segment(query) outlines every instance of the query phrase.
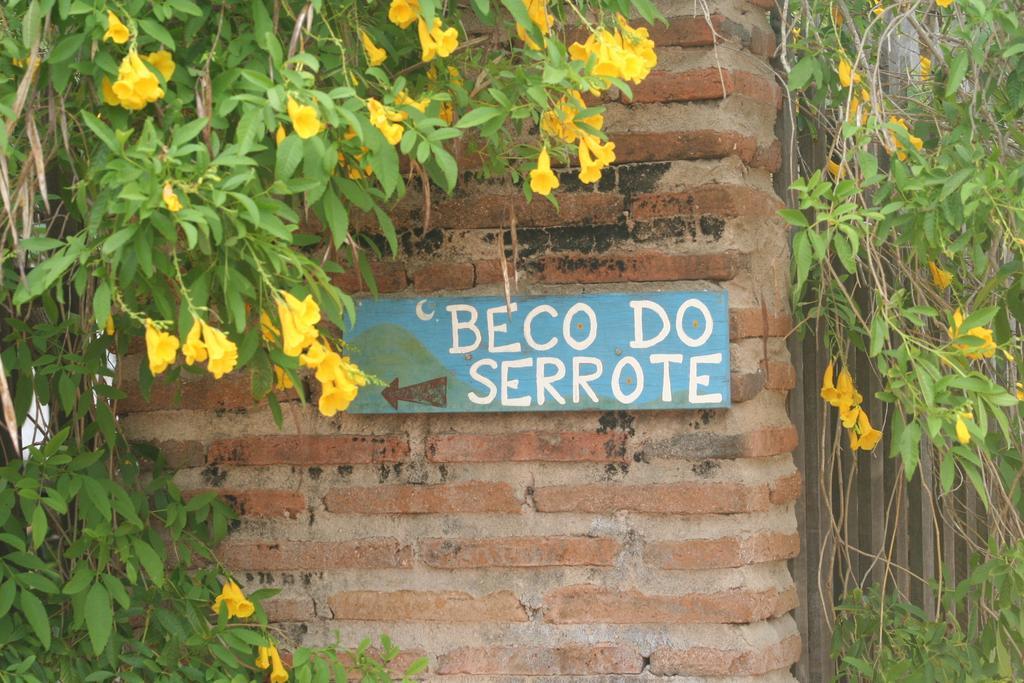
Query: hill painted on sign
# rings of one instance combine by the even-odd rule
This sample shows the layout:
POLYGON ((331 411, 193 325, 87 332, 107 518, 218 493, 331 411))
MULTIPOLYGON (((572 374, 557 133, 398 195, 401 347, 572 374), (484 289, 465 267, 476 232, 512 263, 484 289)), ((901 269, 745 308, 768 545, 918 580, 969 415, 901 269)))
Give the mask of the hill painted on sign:
MULTIPOLYGON (((394 324, 379 324, 371 327, 353 338, 349 344, 351 358, 366 372, 374 375, 388 384, 397 376, 402 387, 442 377, 448 377, 448 411, 470 408, 465 397, 471 389, 468 384, 458 379, 452 369, 447 367, 404 327, 394 324)), ((359 395, 353 405, 358 412, 395 412, 382 395, 382 388, 366 387, 359 395)), ((441 411, 429 406, 419 405, 418 412, 441 411)))

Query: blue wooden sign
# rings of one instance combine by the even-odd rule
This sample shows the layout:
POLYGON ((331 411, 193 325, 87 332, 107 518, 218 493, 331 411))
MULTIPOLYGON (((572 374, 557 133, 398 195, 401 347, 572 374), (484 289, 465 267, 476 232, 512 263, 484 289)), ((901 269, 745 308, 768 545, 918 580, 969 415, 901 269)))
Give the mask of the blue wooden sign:
POLYGON ((730 406, 728 306, 725 292, 659 292, 520 297, 507 305, 502 297, 444 297, 359 300, 355 328, 347 335, 349 355, 365 371, 389 383, 385 387, 365 386, 348 410, 354 413, 480 412, 714 408, 730 406))

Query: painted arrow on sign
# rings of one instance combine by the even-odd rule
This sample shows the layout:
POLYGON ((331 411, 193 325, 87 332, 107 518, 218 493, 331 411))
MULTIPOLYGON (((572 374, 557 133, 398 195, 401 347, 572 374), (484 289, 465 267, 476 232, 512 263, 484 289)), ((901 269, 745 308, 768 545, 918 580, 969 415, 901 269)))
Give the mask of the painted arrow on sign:
POLYGON ((382 390, 382 396, 394 409, 398 411, 398 402, 403 401, 428 405, 441 408, 447 406, 447 377, 440 377, 405 387, 400 387, 397 376, 390 384, 382 390))

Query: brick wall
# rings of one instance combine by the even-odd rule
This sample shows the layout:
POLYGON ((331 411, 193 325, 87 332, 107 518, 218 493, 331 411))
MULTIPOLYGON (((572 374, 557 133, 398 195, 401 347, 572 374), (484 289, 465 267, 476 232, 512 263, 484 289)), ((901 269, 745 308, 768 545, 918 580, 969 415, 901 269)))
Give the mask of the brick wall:
MULTIPOLYGON (((762 1, 710 1, 710 26, 690 2, 662 2, 671 25, 654 29, 660 66, 636 92, 636 104, 610 103, 607 118, 622 163, 595 187, 581 187, 571 171, 562 176, 561 214, 541 199, 528 205, 499 185, 469 185, 452 198, 435 199, 426 231, 421 199, 413 195, 394 212, 403 233, 404 258, 375 265, 382 292, 503 292, 500 250, 512 254, 507 222, 515 210, 520 293, 641 290, 659 287, 725 288, 730 296, 734 406, 731 410, 450 416, 342 416, 327 420, 284 395, 285 429, 278 432, 266 407, 251 405, 246 376, 157 387, 149 405, 132 396, 122 403, 125 424, 135 437, 161 443, 180 469, 177 480, 184 489, 219 489, 240 511, 243 521, 220 552, 245 585, 283 588, 270 614, 301 643, 327 643, 338 630, 344 645, 386 631, 412 656, 430 655, 429 676, 446 679, 536 676, 609 679, 788 681, 801 642, 791 615, 797 596, 785 561, 801 551, 793 508, 802 486, 790 454, 797 436, 786 414, 785 396, 796 380, 786 352, 788 247, 770 177, 781 162, 774 129, 780 94, 767 62, 775 42, 762 1)), ((358 291, 359 279, 345 276, 342 285, 358 291)), ((138 358, 126 358, 127 377, 138 358)))

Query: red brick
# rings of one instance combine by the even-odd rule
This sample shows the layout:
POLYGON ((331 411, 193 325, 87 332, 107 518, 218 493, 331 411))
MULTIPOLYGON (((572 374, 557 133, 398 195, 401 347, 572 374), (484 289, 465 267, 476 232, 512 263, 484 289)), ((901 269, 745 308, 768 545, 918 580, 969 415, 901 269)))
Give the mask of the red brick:
POLYGON ((622 510, 659 514, 718 514, 763 511, 770 507, 770 491, 767 484, 747 484, 728 482, 702 481, 690 481, 678 483, 630 485, 615 483, 605 483, 540 487, 534 493, 536 509, 542 512, 563 512, 612 513, 622 510))
POLYGON ((796 427, 792 425, 782 427, 766 428, 750 432, 745 436, 744 451, 744 457, 767 457, 792 452, 797 446, 799 442, 799 437, 796 427))
POLYGON ((799 498, 802 491, 802 477, 801 473, 797 471, 790 475, 780 478, 771 484, 770 501, 774 504, 784 504, 792 502, 799 498))
POLYGON ((443 513, 519 513, 522 505, 509 484, 505 483, 475 481, 453 484, 427 485, 386 485, 367 487, 353 487, 330 490, 323 500, 328 511, 334 513, 367 514, 420 514, 443 513))
POLYGON ((316 619, 315 607, 312 599, 308 597, 298 598, 289 598, 275 597, 262 602, 262 606, 268 617, 268 621, 272 623, 281 622, 307 622, 316 619))
POLYGON ((429 264, 416 270, 412 276, 414 287, 418 292, 428 292, 440 290, 465 290, 473 287, 475 282, 475 269, 472 263, 446 263, 429 264))
POLYGON ((426 444, 427 459, 432 462, 512 462, 535 461, 570 462, 605 462, 622 460, 626 452, 626 436, 623 432, 610 433, 582 432, 519 432, 515 433, 473 434, 438 434, 427 437, 426 444))
POLYGON ((363 436, 358 435, 262 435, 264 436, 219 440, 210 445, 206 460, 212 464, 259 466, 277 465, 320 466, 391 463, 403 461, 409 457, 408 438, 404 435, 363 436))
POLYGON ((765 383, 763 373, 758 372, 754 373, 734 373, 730 374, 730 398, 733 403, 739 403, 751 400, 764 388, 765 383))
MULTIPOLYGON (((475 281, 477 285, 494 284, 502 284, 505 282, 500 259, 490 259, 478 261, 474 263, 475 271, 475 281)), ((510 261, 507 266, 510 284, 514 283, 514 276, 512 270, 512 265, 510 261)))
POLYGON ((730 340, 735 341, 750 338, 775 337, 787 337, 794 328, 792 318, 786 313, 773 312, 757 308, 734 308, 729 310, 730 324, 730 340))
MULTIPOLYGON (((219 380, 214 380, 211 375, 193 378, 184 376, 178 380, 171 382, 159 377, 152 384, 149 401, 144 401, 136 381, 126 379, 120 387, 128 395, 117 403, 117 413, 130 413, 181 409, 211 411, 252 407, 258 403, 252 396, 251 380, 248 372, 237 372, 226 375, 219 380)), ((294 390, 275 393, 280 401, 297 400, 297 395, 294 390)))
POLYGON ((192 467, 198 467, 204 464, 204 457, 205 447, 201 442, 190 440, 181 441, 173 440, 149 441, 144 443, 159 450, 165 459, 168 466, 173 469, 182 469, 192 467))
POLYGON ((606 644, 602 645, 575 645, 559 647, 519 647, 503 646, 463 647, 439 657, 437 674, 447 674, 542 676, 550 675, 579 676, 610 674, 638 674, 643 670, 644 664, 641 654, 634 648, 606 644))
POLYGON ((411 548, 401 545, 395 538, 364 538, 345 541, 279 541, 267 543, 229 540, 221 544, 217 550, 217 555, 224 564, 236 570, 263 571, 318 570, 346 569, 407 568, 411 566, 411 548))
POLYGON ((689 254, 670 254, 650 251, 617 255, 585 256, 545 256, 540 261, 539 281, 548 284, 642 282, 651 282, 697 280, 726 281, 734 278, 742 266, 744 260, 739 253, 733 252, 703 255, 689 254))
POLYGON ((593 585, 575 585, 556 589, 545 595, 543 615, 546 622, 558 624, 583 624, 596 623, 619 624, 709 624, 752 623, 780 616, 797 607, 795 587, 780 591, 776 589, 755 590, 751 589, 735 589, 712 593, 691 593, 680 595, 647 595, 634 590, 629 591, 593 585))
POLYGON ((781 89, 772 78, 735 70, 711 67, 681 72, 655 70, 640 84, 632 88, 633 100, 628 99, 623 93, 622 101, 640 103, 689 102, 723 99, 733 95, 741 95, 777 108, 781 103, 781 89))
POLYGON ((707 215, 724 218, 743 217, 776 217, 778 209, 783 207, 781 200, 772 192, 763 191, 746 185, 724 184, 712 184, 695 187, 684 192, 642 194, 634 197, 630 206, 632 217, 640 222, 662 217, 681 216, 693 217, 707 215))
POLYGON ((748 536, 656 542, 647 544, 644 555, 646 563, 661 569, 678 570, 728 568, 763 562, 776 561, 796 557, 800 550, 800 539, 798 533, 786 534, 770 532, 763 532, 748 536))
POLYGON ((622 94, 622 102, 648 103, 671 102, 685 102, 723 99, 736 91, 731 70, 712 67, 682 72, 673 72, 658 70, 652 71, 642 83, 632 87, 633 100, 622 94))
POLYGON ((576 224, 603 224, 614 223, 621 219, 624 209, 622 196, 608 193, 564 193, 558 197, 560 207, 556 209, 551 203, 540 197, 536 197, 528 204, 521 195, 507 194, 490 196, 478 194, 446 201, 435 206, 432 215, 432 226, 451 229, 492 228, 509 225, 509 206, 514 207, 517 225, 525 227, 534 227, 576 224))
POLYGON ((699 130, 697 131, 612 133, 611 137, 616 145, 615 151, 618 163, 687 160, 720 159, 732 156, 737 156, 749 165, 754 159, 758 149, 756 138, 729 131, 699 130))
POLYGON ((394 622, 407 621, 413 622, 476 623, 490 622, 503 623, 528 621, 526 611, 515 595, 510 591, 495 592, 476 597, 464 592, 444 591, 423 591, 404 590, 392 592, 362 591, 341 592, 334 595, 328 601, 335 620, 382 621, 394 622))
POLYGON ((650 659, 650 671, 656 675, 670 675, 712 677, 743 676, 758 676, 782 669, 787 669, 799 660, 802 649, 800 636, 795 634, 778 643, 755 649, 723 649, 707 647, 693 647, 685 649, 659 648, 652 653, 650 659))
POLYGON ((676 16, 667 18, 667 24, 657 23, 647 26, 652 39, 658 47, 707 47, 713 45, 717 32, 719 44, 724 40, 735 40, 753 53, 762 56, 769 56, 774 53, 775 45, 774 35, 755 27, 742 25, 718 14, 712 14, 709 22, 704 16, 676 16))
MULTIPOLYGON (((461 196, 434 202, 431 209, 430 228, 455 229, 496 228, 510 225, 510 211, 514 211, 517 225, 523 227, 547 227, 580 224, 610 224, 622 219, 624 208, 623 196, 613 193, 564 193, 559 195, 557 208, 541 196, 528 203, 520 193, 504 193, 500 194, 469 191, 461 196)), ((396 224, 419 225, 423 223, 423 202, 418 196, 410 194, 388 213, 396 224)), ((373 216, 353 214, 353 221, 358 228, 373 229, 376 224, 373 216)))
POLYGON ((770 390, 789 391, 795 388, 797 383, 796 368, 789 363, 770 361, 765 364, 762 360, 762 367, 766 367, 765 378, 765 387, 770 390))
POLYGON ((750 163, 751 166, 764 169, 774 173, 780 169, 782 164, 782 156, 781 145, 778 140, 774 140, 772 143, 766 146, 759 146, 756 153, 750 163))
MULTIPOLYGON (((404 263, 394 261, 370 262, 370 268, 379 292, 384 293, 391 293, 403 290, 408 286, 408 278, 404 263)), ((353 267, 344 273, 332 275, 332 283, 347 293, 355 294, 369 292, 369 286, 364 280, 358 267, 353 267)))
POLYGON ((603 566, 611 566, 622 545, 612 538, 571 537, 515 537, 478 539, 454 538, 449 539, 437 538, 420 540, 418 554, 421 561, 430 566, 449 569, 489 567, 603 566))
POLYGON ((307 509, 305 496, 297 491, 273 489, 248 489, 244 490, 228 489, 198 489, 193 491, 183 492, 186 498, 208 491, 214 491, 234 508, 237 513, 242 516, 271 518, 276 517, 286 517, 295 519, 307 509))

